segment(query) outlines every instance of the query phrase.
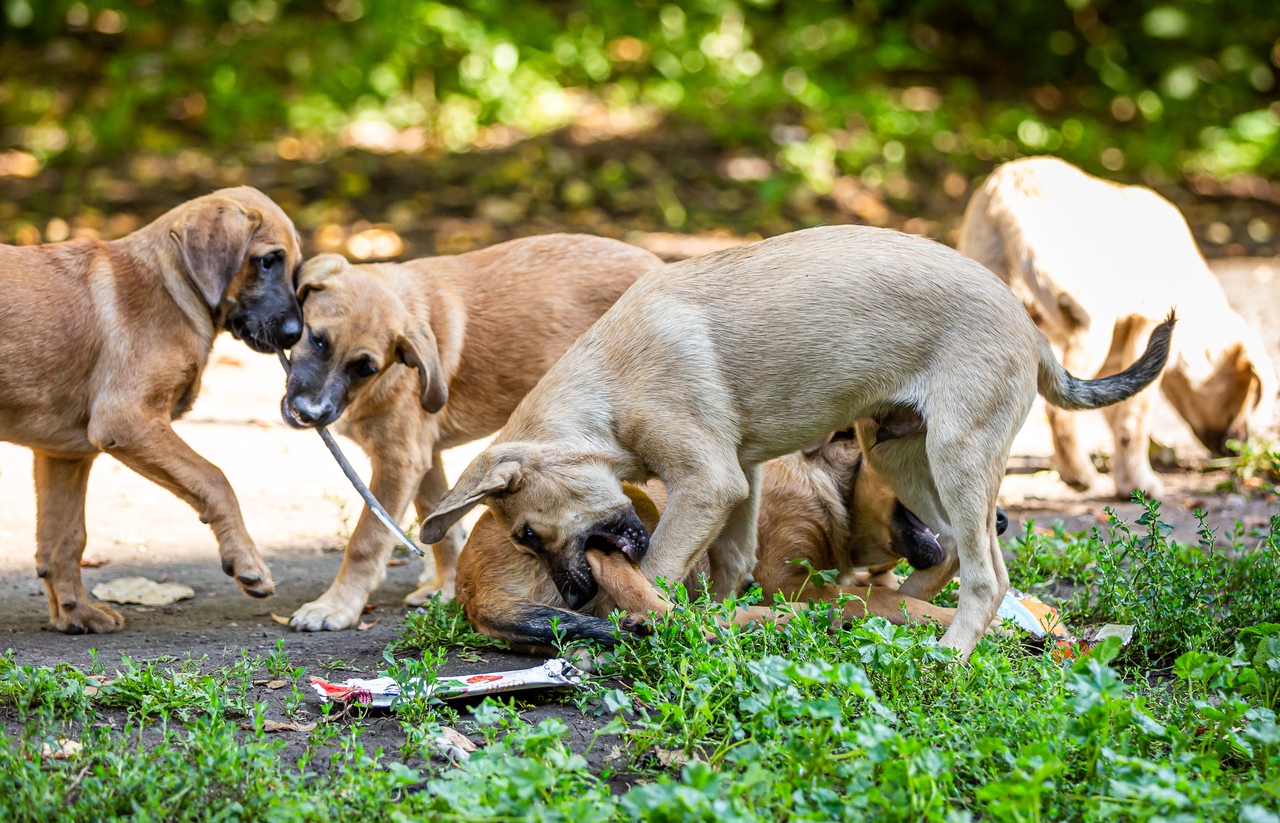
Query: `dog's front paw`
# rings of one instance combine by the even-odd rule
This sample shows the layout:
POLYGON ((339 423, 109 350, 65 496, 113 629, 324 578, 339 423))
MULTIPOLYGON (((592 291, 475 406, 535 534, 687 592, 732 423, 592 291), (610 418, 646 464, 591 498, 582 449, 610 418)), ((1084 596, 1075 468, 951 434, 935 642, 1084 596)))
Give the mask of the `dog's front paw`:
POLYGON ((86 599, 81 600, 68 609, 58 607, 58 617, 52 622, 59 631, 71 635, 112 633, 123 628, 126 622, 120 613, 106 605, 90 602, 86 599))
POLYGON ((297 631, 304 632, 345 630, 356 626, 363 611, 364 602, 342 602, 338 599, 327 594, 317 600, 303 605, 291 617, 289 625, 297 631))
POLYGON ((256 598, 264 598, 274 594, 274 585, 270 571, 260 556, 254 551, 224 556, 222 566, 224 573, 232 577, 245 593, 256 598))

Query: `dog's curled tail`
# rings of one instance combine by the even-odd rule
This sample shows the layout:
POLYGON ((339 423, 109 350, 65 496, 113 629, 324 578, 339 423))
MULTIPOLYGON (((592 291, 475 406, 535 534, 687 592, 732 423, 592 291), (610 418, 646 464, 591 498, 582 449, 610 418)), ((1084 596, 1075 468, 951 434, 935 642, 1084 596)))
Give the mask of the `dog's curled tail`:
POLYGON ((1085 410, 1096 409, 1117 403, 1133 396, 1148 386, 1159 377, 1168 359, 1173 331, 1176 321, 1175 313, 1171 310, 1170 314, 1151 334, 1144 352, 1131 366, 1116 374, 1093 380, 1084 380, 1071 375, 1057 360, 1047 340, 1043 338, 1039 358, 1038 391, 1050 403, 1065 410, 1085 410))

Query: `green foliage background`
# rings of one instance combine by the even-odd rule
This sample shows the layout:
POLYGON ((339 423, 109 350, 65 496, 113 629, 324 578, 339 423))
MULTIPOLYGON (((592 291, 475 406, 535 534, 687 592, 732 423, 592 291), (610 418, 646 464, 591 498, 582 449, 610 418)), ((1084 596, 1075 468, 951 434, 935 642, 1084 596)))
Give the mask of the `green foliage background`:
MULTIPOLYGON (((1257 201, 1250 213, 1222 219, 1243 224, 1280 203, 1280 113, 1275 80, 1280 66, 1280 18, 1273 0, 917 0, 900 4, 879 0, 699 0, 680 4, 649 0, 555 0, 449 3, 411 0, 0 0, 0 149, 20 149, 51 177, 34 188, 61 196, 44 202, 24 188, 1 192, 24 204, 31 225, 112 197, 95 196, 93 170, 114 165, 116 177, 151 183, 147 168, 124 168, 130 158, 199 154, 221 164, 233 156, 246 167, 280 159, 323 167, 334 179, 308 192, 316 176, 271 181, 305 199, 361 197, 408 178, 394 158, 355 166, 332 162, 382 140, 384 154, 431 160, 534 144, 582 121, 585 104, 628 116, 625 136, 658 139, 666 148, 642 158, 617 150, 608 162, 526 155, 510 168, 484 163, 458 175, 478 198, 491 190, 506 197, 527 179, 548 181, 528 196, 571 210, 595 204, 623 223, 633 214, 681 230, 721 226, 766 234, 833 219, 838 210, 864 221, 901 225, 907 214, 954 221, 975 176, 1014 156, 1052 152, 1097 174, 1173 190, 1188 184, 1200 194, 1241 193, 1257 201), (759 162, 724 169, 733 158, 759 162), (689 191, 701 174, 706 191, 689 191)), ((1250 233, 1263 245, 1280 232, 1280 214, 1272 214, 1250 233)), ((362 202, 357 211, 394 223, 382 204, 362 202)), ((602 233, 620 234, 597 219, 567 223, 602 233)), ((417 190, 444 185, 434 166, 417 190)))
POLYGON ((395 126, 425 125, 444 147, 463 148, 480 125, 504 123, 533 134, 562 124, 539 103, 550 92, 569 87, 589 88, 613 103, 642 101, 702 124, 725 144, 751 146, 782 138, 796 166, 828 155, 845 171, 913 162, 952 163, 966 168, 1020 151, 1047 149, 1098 172, 1107 147, 1123 151, 1125 168, 1167 173, 1275 173, 1280 162, 1274 94, 1280 18, 1270 0, 1093 2, 1082 0, 799 2, 707 0, 683 4, 605 1, 440 3, 415 0, 170 0, 95 0, 88 2, 5 0, 0 115, 7 127, 6 140, 56 162, 128 151, 138 145, 173 148, 193 140, 222 147, 294 130, 331 135, 353 118, 381 119, 395 126))

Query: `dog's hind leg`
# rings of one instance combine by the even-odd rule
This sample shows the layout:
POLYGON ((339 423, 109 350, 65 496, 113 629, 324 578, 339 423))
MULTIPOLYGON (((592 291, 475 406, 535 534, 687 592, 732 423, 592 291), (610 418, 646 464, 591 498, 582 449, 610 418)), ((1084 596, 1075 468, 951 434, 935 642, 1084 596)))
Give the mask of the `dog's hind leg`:
POLYGON ((960 592, 956 614, 940 642, 959 651, 962 659, 967 659, 981 636, 990 628, 1001 600, 1008 588, 1008 579, 996 534, 996 500, 1016 425, 1001 426, 1002 409, 992 403, 989 415, 971 407, 966 419, 984 421, 971 428, 940 414, 941 420, 931 420, 926 442, 929 468, 952 531, 942 539, 954 541, 959 563, 960 592))
MULTIPOLYGON (((1112 463, 1112 473, 1115 483, 1117 495, 1126 498, 1136 490, 1144 490, 1150 497, 1159 498, 1163 493, 1163 484, 1155 474, 1150 464, 1149 451, 1151 424, 1157 392, 1154 387, 1149 387, 1131 398, 1103 410, 1113 434, 1115 451, 1112 463)), ((1102 371, 1106 374, 1117 373, 1140 356, 1155 323, 1134 320, 1124 325, 1124 338, 1114 349, 1102 371)))
POLYGON ((60 631, 70 634, 115 632, 124 626, 124 620, 118 612, 102 604, 92 602, 82 583, 80 562, 86 544, 85 499, 90 471, 95 456, 77 459, 61 459, 39 451, 34 451, 34 471, 37 496, 37 573, 44 583, 49 604, 51 623, 60 631))
MULTIPOLYGON (((418 606, 437 594, 447 601, 454 598, 458 556, 465 541, 465 531, 460 524, 453 524, 442 541, 432 545, 434 565, 433 574, 429 577, 425 568, 419 579, 419 588, 404 598, 405 605, 418 606)), ((424 522, 448 490, 448 482, 444 472, 440 454, 436 452, 433 457, 433 463, 420 484, 414 500, 414 505, 420 522, 424 522)))
MULTIPOLYGON (((1045 405, 1054 449, 1055 466, 1063 482, 1079 491, 1088 491, 1098 483, 1098 475, 1087 451, 1081 442, 1077 430, 1077 412, 1064 411, 1051 405, 1045 405)), ((1077 376, 1096 375, 1103 366, 1110 343, 1111 328, 1108 328, 1105 335, 1091 333, 1087 328, 1072 332, 1062 350, 1062 365, 1070 373, 1077 376)))
POLYGON ((761 467, 755 466, 744 472, 749 488, 748 496, 732 510, 721 532, 711 544, 708 552, 712 592, 718 600, 739 592, 746 583, 755 565, 758 546, 758 523, 761 481, 761 467))

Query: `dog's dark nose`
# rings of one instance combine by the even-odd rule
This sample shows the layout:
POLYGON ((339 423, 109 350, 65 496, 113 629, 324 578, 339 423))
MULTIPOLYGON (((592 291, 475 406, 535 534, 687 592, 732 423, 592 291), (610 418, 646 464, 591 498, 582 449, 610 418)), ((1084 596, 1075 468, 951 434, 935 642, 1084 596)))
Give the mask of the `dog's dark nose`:
POLYGON ((996 514, 996 526, 998 535, 1003 535, 1006 531, 1009 525, 1009 521, 1007 515, 1001 508, 997 507, 996 514))
POLYGON ((316 400, 302 396, 290 400, 290 405, 296 418, 305 425, 313 425, 326 419, 333 411, 332 404, 326 400, 316 400))
POLYGON ((302 322, 298 317, 292 316, 288 316, 281 324, 278 335, 280 348, 290 348, 300 340, 302 332, 302 322))

